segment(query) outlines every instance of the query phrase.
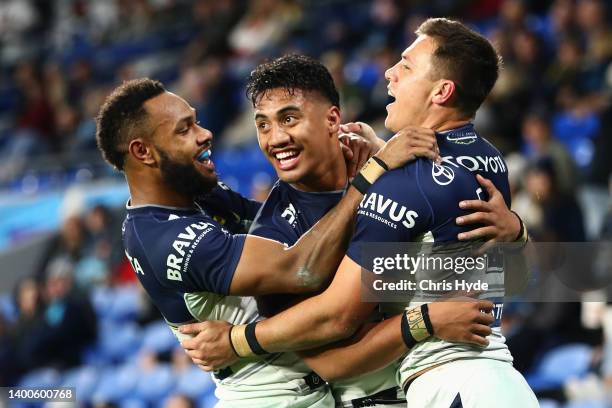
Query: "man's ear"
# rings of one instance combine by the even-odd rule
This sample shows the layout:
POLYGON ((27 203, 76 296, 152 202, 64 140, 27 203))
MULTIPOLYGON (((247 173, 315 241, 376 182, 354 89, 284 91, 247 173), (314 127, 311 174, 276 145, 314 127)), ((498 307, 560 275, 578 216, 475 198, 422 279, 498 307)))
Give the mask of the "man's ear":
POLYGON ((438 105, 443 105, 447 103, 455 96, 456 92, 456 84, 451 80, 444 79, 439 81, 437 85, 434 88, 432 102, 438 105))
POLYGON ((341 117, 339 108, 336 106, 331 106, 327 112, 326 121, 329 131, 330 135, 336 137, 339 131, 341 117))
POLYGON ((147 143, 141 138, 136 138, 129 142, 128 150, 128 154, 133 157, 136 161, 146 165, 150 166, 154 165, 157 161, 152 150, 151 146, 147 143))

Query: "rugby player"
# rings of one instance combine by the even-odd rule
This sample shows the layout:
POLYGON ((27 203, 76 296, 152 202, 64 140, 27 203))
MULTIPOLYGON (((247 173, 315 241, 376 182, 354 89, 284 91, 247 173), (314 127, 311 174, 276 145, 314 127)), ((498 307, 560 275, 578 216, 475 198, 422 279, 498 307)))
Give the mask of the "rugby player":
MULTIPOLYGON (((243 327, 230 327, 222 322, 208 322, 183 328, 187 332, 202 330, 196 340, 189 341, 192 357, 200 358, 202 367, 211 369, 235 360, 245 349, 231 348, 244 342, 243 337, 260 353, 307 349, 347 337, 354 333, 373 311, 375 304, 360 302, 361 268, 371 267, 362 261, 360 244, 368 242, 399 242, 419 240, 439 243, 456 241, 458 234, 465 234, 463 226, 455 224, 456 217, 465 218, 454 202, 482 198, 483 192, 471 172, 488 176, 501 191, 508 206, 510 202, 506 167, 499 152, 476 133, 470 120, 497 80, 499 65, 498 55, 488 41, 459 23, 444 19, 429 19, 419 27, 417 40, 403 52, 400 62, 386 72, 390 93, 396 100, 388 106, 387 128, 394 131, 410 126, 431 127, 437 131, 442 165, 421 159, 400 169, 386 173, 368 191, 362 202, 358 217, 356 234, 330 286, 320 294, 305 300, 269 319, 243 327), (412 218, 406 223, 381 209, 392 205, 412 218)), ((407 395, 409 407, 484 407, 537 406, 537 400, 523 378, 512 366, 512 359, 499 328, 500 312, 496 316, 497 325, 482 348, 432 338, 418 343, 410 328, 424 325, 428 335, 433 331, 426 323, 427 307, 418 306, 401 317, 406 323, 401 340, 397 321, 389 318, 368 331, 363 330, 351 341, 316 351, 309 362, 318 359, 321 367, 315 369, 325 378, 340 378, 382 368, 411 348, 401 361, 397 377, 407 395)), ((496 194, 491 185, 485 182, 488 193, 496 194)))
MULTIPOLYGON (((259 66, 252 72, 247 85, 248 93, 255 109, 255 122, 262 151, 272 163, 280 179, 275 185, 254 221, 249 233, 273 239, 291 245, 331 208, 340 200, 347 182, 347 169, 343 162, 341 152, 335 138, 340 120, 339 97, 330 74, 322 64, 306 56, 290 55, 259 66), (290 159, 282 162, 277 157, 290 159)), ((395 379, 396 365, 392 364, 378 371, 349 379, 332 382, 332 389, 337 406, 376 406, 377 401, 386 401, 385 406, 390 406, 390 401, 396 401, 396 406, 402 406, 400 402, 403 392, 399 391, 395 379)), ((259 314, 269 317, 296 300, 294 296, 270 296, 259 299, 259 314)), ((511 224, 517 220, 500 199, 501 206, 492 219, 499 223, 511 224)), ((319 358, 311 358, 317 351, 310 351, 301 355, 313 370, 327 373, 328 360, 319 368, 319 358)), ((182 342, 188 349, 188 353, 197 359, 197 340, 182 342)), ((505 236, 515 238, 519 230, 517 226, 505 236)), ((384 144, 381 139, 373 140, 373 144, 384 144)))
MULTIPOLYGON (((180 324, 211 319, 222 319, 238 325, 253 322, 259 318, 254 299, 242 296, 278 293, 310 293, 324 288, 344 255, 352 229, 357 207, 363 196, 364 186, 373 182, 388 169, 398 168, 418 153, 434 157, 434 152, 416 145, 408 134, 398 134, 391 139, 356 177, 362 183, 356 187, 350 186, 334 208, 289 248, 277 241, 250 235, 238 234, 253 217, 260 205, 243 198, 219 183, 211 160, 212 134, 197 123, 194 109, 180 97, 167 91, 160 82, 147 79, 127 81, 108 96, 97 117, 97 143, 105 159, 125 175, 130 192, 123 232, 125 251, 139 279, 177 337, 184 338, 176 329, 180 324)), ((239 362, 214 374, 221 406, 260 406, 325 407, 333 405, 333 399, 323 382, 292 353, 282 353, 239 362)), ((432 308, 432 321, 454 333, 449 338, 466 337, 473 318, 449 321, 448 305, 441 303, 432 308)))

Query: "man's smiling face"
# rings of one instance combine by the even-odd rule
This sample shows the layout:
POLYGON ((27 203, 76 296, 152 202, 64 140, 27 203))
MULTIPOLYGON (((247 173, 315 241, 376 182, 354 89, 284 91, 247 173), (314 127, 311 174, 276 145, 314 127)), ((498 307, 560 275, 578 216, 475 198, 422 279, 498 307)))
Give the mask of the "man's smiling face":
POLYGON ((283 88, 274 88, 261 95, 255 105, 255 120, 260 148, 274 167, 280 179, 286 182, 299 185, 321 177, 323 172, 329 168, 329 160, 337 160, 338 149, 334 149, 332 143, 338 144, 337 136, 333 133, 331 123, 339 119, 339 110, 316 92, 311 92, 295 89, 291 91, 283 88))
POLYGON ((165 183, 177 192, 191 196, 196 196, 210 191, 217 183, 217 177, 214 164, 210 159, 212 143, 212 133, 198 125, 196 120, 195 111, 185 100, 170 92, 166 92, 145 103, 153 133, 152 140, 155 154, 161 176, 165 183))

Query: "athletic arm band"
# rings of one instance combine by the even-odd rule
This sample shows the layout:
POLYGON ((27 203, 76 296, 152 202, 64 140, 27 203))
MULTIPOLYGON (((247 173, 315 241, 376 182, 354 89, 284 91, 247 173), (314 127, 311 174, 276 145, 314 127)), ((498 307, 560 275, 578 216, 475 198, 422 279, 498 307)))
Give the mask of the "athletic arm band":
POLYGON ((255 334, 255 329, 257 322, 246 325, 240 325, 232 327, 230 334, 230 342, 233 349, 239 357, 252 357, 256 355, 269 354, 261 346, 257 340, 255 334))
POLYGON ((426 339, 433 335, 433 327, 428 312, 428 304, 424 304, 419 307, 413 308, 407 311, 402 315, 401 326, 401 331, 403 340, 407 347, 410 349, 416 345, 417 343, 426 339))
POLYGON ((387 171, 388 167, 382 160, 375 156, 373 156, 367 161, 353 180, 351 184, 360 192, 363 194, 365 194, 370 186, 383 174, 387 171))
POLYGON ((237 351, 233 343, 232 336, 232 332, 234 328, 234 326, 233 325, 229 332, 229 337, 230 345, 233 351, 236 355, 236 356, 240 357, 240 356, 237 351))
POLYGON ((516 239, 512 242, 522 244, 519 249, 521 249, 525 246, 528 241, 528 232, 526 227, 523 221, 519 215, 514 211, 510 211, 519 219, 520 225, 520 229, 516 239))

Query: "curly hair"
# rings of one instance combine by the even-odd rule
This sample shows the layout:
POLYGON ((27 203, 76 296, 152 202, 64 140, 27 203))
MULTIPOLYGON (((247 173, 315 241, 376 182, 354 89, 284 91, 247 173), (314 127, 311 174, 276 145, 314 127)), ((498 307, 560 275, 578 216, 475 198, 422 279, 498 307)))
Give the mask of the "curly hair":
POLYGON ((277 88, 286 89, 291 95, 296 90, 317 92, 335 106, 340 107, 339 95, 331 75, 325 66, 317 60, 307 56, 294 54, 290 54, 261 64, 252 71, 247 81, 246 94, 254 106, 266 91, 277 88))
POLYGON ((123 171, 125 159, 130 141, 134 138, 135 130, 144 125, 147 115, 144 103, 148 100, 165 92, 165 88, 161 82, 146 78, 142 78, 125 82, 116 88, 107 97, 102 105, 96 118, 96 137, 97 145, 105 160, 119 171, 123 171))

